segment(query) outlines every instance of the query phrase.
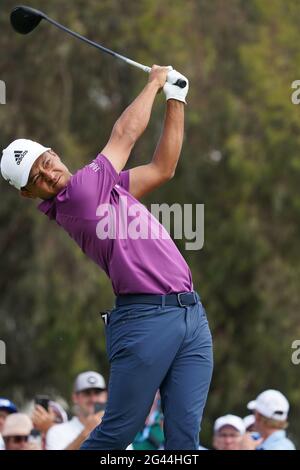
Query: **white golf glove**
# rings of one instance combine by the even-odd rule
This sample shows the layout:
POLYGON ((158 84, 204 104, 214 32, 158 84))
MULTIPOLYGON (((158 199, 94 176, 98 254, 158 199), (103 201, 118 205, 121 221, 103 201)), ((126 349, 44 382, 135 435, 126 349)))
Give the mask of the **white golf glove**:
POLYGON ((166 98, 166 100, 173 99, 183 102, 186 104, 186 98, 189 88, 189 82, 188 80, 185 76, 173 69, 168 72, 167 80, 163 88, 166 98), (174 84, 178 81, 176 80, 182 80, 186 81, 186 85, 183 89, 174 84))

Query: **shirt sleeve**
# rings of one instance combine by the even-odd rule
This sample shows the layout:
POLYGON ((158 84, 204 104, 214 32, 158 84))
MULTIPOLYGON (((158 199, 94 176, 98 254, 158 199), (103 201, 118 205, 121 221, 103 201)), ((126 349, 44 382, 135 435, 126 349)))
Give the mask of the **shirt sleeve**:
POLYGON ((114 186, 119 182, 120 176, 115 169, 109 159, 107 159, 104 155, 100 154, 91 163, 84 168, 84 176, 91 185, 96 185, 97 188, 98 200, 99 203, 106 202, 109 200, 111 191, 114 186))

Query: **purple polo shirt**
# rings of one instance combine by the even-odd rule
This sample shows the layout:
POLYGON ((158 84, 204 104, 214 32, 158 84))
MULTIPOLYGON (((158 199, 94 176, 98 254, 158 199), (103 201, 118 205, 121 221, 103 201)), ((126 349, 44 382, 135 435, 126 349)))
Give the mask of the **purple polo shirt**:
POLYGON ((53 198, 42 202, 37 208, 42 212, 62 226, 81 248, 84 253, 103 269, 111 280, 115 295, 141 293, 166 294, 176 292, 184 292, 193 290, 191 273, 187 264, 167 232, 154 216, 137 200, 129 192, 129 171, 124 171, 118 174, 108 159, 103 155, 99 154, 96 159, 75 173, 71 178, 67 186, 53 198))

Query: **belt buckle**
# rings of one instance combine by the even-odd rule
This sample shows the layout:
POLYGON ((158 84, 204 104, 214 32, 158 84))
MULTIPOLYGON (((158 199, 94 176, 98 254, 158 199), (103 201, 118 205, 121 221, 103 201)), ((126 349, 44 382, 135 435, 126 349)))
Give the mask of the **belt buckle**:
POLYGON ((180 307, 184 307, 187 306, 182 304, 180 296, 186 293, 184 292, 180 293, 177 294, 177 299, 180 306, 180 307))
POLYGON ((193 305, 197 303, 197 300, 195 292, 181 292, 183 293, 178 293, 177 295, 177 299, 180 306, 181 307, 185 307, 189 305, 193 305), (194 304, 183 304, 180 297, 182 295, 186 294, 184 295, 188 294, 188 295, 192 294, 194 300, 194 304))

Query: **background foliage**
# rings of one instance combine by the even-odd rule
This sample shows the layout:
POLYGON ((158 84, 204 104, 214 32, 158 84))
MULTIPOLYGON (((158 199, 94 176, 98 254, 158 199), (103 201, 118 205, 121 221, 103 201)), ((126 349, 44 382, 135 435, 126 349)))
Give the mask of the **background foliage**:
MULTIPOLYGON (((185 144, 175 179, 148 197, 145 203, 158 202, 205 203, 205 247, 199 252, 184 251, 184 244, 178 244, 192 269, 195 287, 200 293, 209 315, 214 338, 215 372, 203 423, 202 441, 208 444, 214 418, 229 412, 247 415, 246 403, 265 388, 277 388, 287 395, 291 403, 290 434, 300 444, 300 424, 297 418, 300 406, 299 370, 291 361, 291 343, 299 337, 300 209, 299 181, 300 173, 300 139, 299 108, 291 103, 291 83, 299 78, 300 58, 299 32, 300 10, 298 0, 164 0, 141 0, 137 2, 121 0, 75 0, 71 2, 28 0, 27 4, 44 10, 51 16, 92 39, 146 64, 170 64, 190 77, 190 91, 186 116, 185 144)), ((1 179, 0 218, 0 337, 7 344, 7 365, 0 368, 0 395, 12 397, 20 404, 37 392, 50 391, 69 397, 74 374, 86 369, 96 369, 108 376, 103 328, 98 312, 111 306, 113 297, 109 282, 64 233, 37 212, 34 203, 23 200, 1 179)), ((141 89, 147 79, 144 74, 69 38, 44 22, 29 36, 16 35, 7 19, 15 1, 1 1, 0 26, 0 77, 7 86, 7 105, 0 105, 0 145, 3 149, 12 139, 24 137, 39 141, 54 148, 72 170, 81 167, 103 148, 115 120, 141 89)), ((164 99, 161 95, 157 100, 149 127, 133 151, 128 167, 150 160, 160 133, 164 109, 164 99)))

